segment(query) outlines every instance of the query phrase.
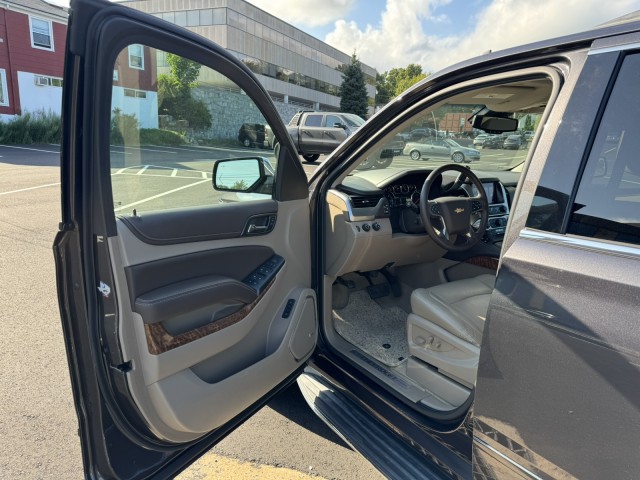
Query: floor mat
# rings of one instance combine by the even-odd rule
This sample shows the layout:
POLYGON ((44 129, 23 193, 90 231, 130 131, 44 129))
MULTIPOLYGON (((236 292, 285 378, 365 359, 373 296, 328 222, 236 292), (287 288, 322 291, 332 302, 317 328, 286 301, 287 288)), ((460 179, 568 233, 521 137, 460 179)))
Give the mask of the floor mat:
POLYGON ((348 305, 344 308, 333 311, 334 323, 336 330, 344 339, 357 346, 381 362, 392 367, 399 365, 408 358, 409 354, 406 329, 407 313, 396 305, 384 308, 370 298, 366 291, 358 291, 350 294, 348 305))

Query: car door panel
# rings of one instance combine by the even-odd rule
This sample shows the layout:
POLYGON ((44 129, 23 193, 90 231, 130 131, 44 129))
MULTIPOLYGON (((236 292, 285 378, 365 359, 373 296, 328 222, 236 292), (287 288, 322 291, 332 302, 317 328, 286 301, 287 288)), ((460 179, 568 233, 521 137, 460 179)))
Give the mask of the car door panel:
POLYGON ((214 207, 193 207, 186 211, 182 209, 174 211, 166 210, 159 212, 147 212, 143 219, 136 215, 122 215, 118 218, 129 227, 132 232, 147 244, 162 245, 203 241, 230 238, 236 238, 247 233, 248 219, 272 215, 277 218, 278 203, 272 200, 251 202, 241 202, 229 204, 221 204, 214 207), (212 214, 216 217, 216 221, 211 221, 212 214))
MULTIPOLYGON (((230 410, 239 412, 248 406, 237 399, 229 403, 228 410, 209 407, 223 400, 228 389, 240 386, 243 378, 250 386, 242 387, 256 395, 264 395, 264 385, 283 380, 290 371, 285 365, 296 366, 301 358, 291 351, 288 343, 299 344, 304 339, 315 341, 315 310, 305 306, 308 302, 315 306, 314 293, 307 288, 297 288, 296 285, 309 285, 310 273, 304 262, 309 256, 309 230, 295 228, 305 217, 308 207, 306 200, 281 202, 277 222, 271 234, 167 245, 150 245, 141 241, 124 222, 118 222, 118 236, 110 239, 113 268, 126 290, 117 287, 120 315, 130 321, 121 321, 122 354, 141 367, 141 372, 129 372, 132 378, 140 373, 141 380, 131 380, 131 384, 144 384, 148 390, 147 408, 162 408, 162 423, 156 427, 166 439, 182 440, 184 434, 199 435, 221 425, 219 418, 226 418, 230 410), (259 294, 242 281, 275 256, 286 259, 267 288, 259 294), (220 279, 242 292, 243 297, 214 292, 220 279), (156 299, 164 303, 163 308, 150 309, 143 301, 156 299), (289 300, 293 300, 294 310, 284 319, 282 315, 289 300), (261 367, 252 370, 246 367, 256 362, 261 367), (144 316, 157 310, 159 317, 144 316), (137 343, 127 342, 131 337, 138 338, 137 343), (126 252, 126 256, 118 258, 119 252, 126 252), (232 377, 240 373, 239 381, 232 377), (172 389, 181 384, 177 392, 172 389)), ((146 410, 139 401, 138 406, 144 414, 146 410)))
POLYGON ((516 202, 485 326, 476 387, 474 442, 474 473, 477 478, 512 478, 506 467, 512 467, 527 478, 603 478, 614 473, 632 478, 639 468, 637 450, 640 347, 640 335, 637 328, 638 270, 638 246, 619 243, 598 217, 598 229, 572 233, 567 227, 586 206, 576 199, 576 191, 585 184, 595 189, 588 199, 622 223, 615 230, 632 227, 636 213, 620 212, 619 205, 631 195, 611 187, 613 175, 595 175, 596 160, 615 161, 618 167, 637 160, 637 147, 631 142, 606 145, 607 126, 623 124, 630 138, 636 138, 633 120, 637 107, 629 102, 629 88, 636 88, 638 59, 613 50, 587 56, 580 74, 568 79, 566 110, 555 109, 548 122, 560 125, 549 140, 542 133, 543 150, 535 152, 516 202), (586 237, 602 231, 602 239, 597 241, 586 237), (618 74, 628 67, 618 89, 618 74))
MULTIPOLYGON (((130 478, 178 471, 240 423, 276 389, 293 380, 315 347, 317 326, 315 293, 311 288, 310 218, 306 177, 284 127, 266 91, 242 64, 221 48, 199 36, 128 8, 96 0, 75 1, 70 18, 82 18, 82 22, 72 23, 67 54, 64 108, 66 121, 63 145, 63 224, 55 245, 60 301, 79 422, 87 477, 118 477, 126 469, 130 478), (139 108, 139 117, 116 111, 110 101, 117 88, 113 63, 119 61, 123 81, 131 81, 121 59, 130 44, 140 45, 149 68, 164 55, 172 54, 208 69, 205 73, 227 88, 216 90, 216 82, 201 84, 209 109, 222 96, 262 115, 282 144, 271 194, 244 200, 240 193, 233 203, 217 203, 213 188, 205 186, 216 160, 237 156, 224 146, 165 149, 165 157, 175 156, 170 163, 155 149, 124 143, 124 147, 113 147, 114 118, 130 116, 141 124, 146 113, 139 108), (122 465, 133 462, 139 465, 133 473, 122 465), (158 451, 158 455, 141 455, 139 450, 158 451)), ((153 89, 137 96, 137 102, 155 98, 153 89)), ((239 116, 217 116, 216 121, 247 121, 239 116)), ((141 79, 157 73, 132 73, 141 79)), ((229 130, 236 134, 240 125, 232 124, 229 130)))
MULTIPOLYGON (((639 333, 637 327, 637 257, 572 248, 560 235, 548 235, 524 230, 505 256, 492 300, 491 321, 486 327, 484 342, 491 346, 491 355, 481 354, 482 380, 477 387, 476 416, 480 424, 473 434, 502 454, 539 474, 557 476, 560 471, 578 478, 603 478, 615 463, 616 470, 631 462, 628 451, 619 445, 634 445, 640 425, 637 414, 640 385, 634 380, 640 373, 639 333), (602 437, 609 437, 615 432, 616 443, 603 444, 602 437), (599 452, 586 462, 584 451, 599 452), (616 329, 607 327, 606 320, 615 320, 616 329), (501 332, 509 330, 509 339, 523 339, 506 341, 501 332)), ((485 460, 486 464, 496 464, 495 460, 485 460)))

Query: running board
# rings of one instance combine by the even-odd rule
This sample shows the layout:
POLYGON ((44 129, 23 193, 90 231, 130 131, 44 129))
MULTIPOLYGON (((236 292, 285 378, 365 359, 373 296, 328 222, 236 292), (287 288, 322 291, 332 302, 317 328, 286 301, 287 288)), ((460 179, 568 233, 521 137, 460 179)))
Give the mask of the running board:
POLYGON ((426 457, 417 452, 345 395, 331 387, 318 375, 313 374, 309 368, 296 380, 305 399, 313 411, 353 449, 361 454, 381 472, 386 478, 414 480, 418 478, 423 479, 439 479, 452 478, 426 457))

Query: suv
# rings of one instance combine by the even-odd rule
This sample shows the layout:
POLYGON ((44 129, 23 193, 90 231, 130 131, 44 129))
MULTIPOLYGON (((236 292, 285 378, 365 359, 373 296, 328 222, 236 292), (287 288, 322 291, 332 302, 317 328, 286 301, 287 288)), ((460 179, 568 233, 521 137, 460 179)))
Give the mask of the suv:
MULTIPOLYGON (((591 31, 482 56, 430 76, 376 114, 336 149, 307 181, 295 147, 266 90, 232 53, 185 29, 118 4, 100 0, 72 1, 65 65, 61 159, 62 218, 54 246, 59 303, 87 478, 173 477, 296 379, 311 408, 388 478, 632 478, 640 471, 640 331, 638 324, 640 289, 640 127, 639 123, 640 16, 634 14, 591 31), (217 115, 206 148, 177 148, 163 155, 140 148, 133 128, 127 158, 109 147, 112 111, 131 111, 134 99, 114 93, 114 63, 126 69, 129 44, 143 45, 144 55, 160 58, 162 48, 202 65, 202 77, 219 79, 224 88, 204 82, 200 85, 217 115), (474 129, 496 134, 515 132, 523 117, 540 126, 526 150, 487 152, 470 168, 446 158, 426 163, 398 157, 385 171, 356 169, 412 125, 422 125, 453 112, 465 115, 474 129), (269 126, 281 147, 277 158, 239 155, 225 146, 248 117, 269 126), (137 159, 151 163, 134 175, 121 175, 122 164, 137 159), (218 203, 226 191, 249 196, 246 201, 218 203)), ((150 71, 131 71, 126 85, 149 85, 150 71)))
MULTIPOLYGON (((290 120, 287 130, 299 154, 308 162, 315 162, 321 154, 329 154, 350 135, 354 133, 364 123, 363 119, 354 114, 330 112, 300 111, 290 120)), ((274 148, 276 158, 279 154, 280 144, 276 142, 274 148)))

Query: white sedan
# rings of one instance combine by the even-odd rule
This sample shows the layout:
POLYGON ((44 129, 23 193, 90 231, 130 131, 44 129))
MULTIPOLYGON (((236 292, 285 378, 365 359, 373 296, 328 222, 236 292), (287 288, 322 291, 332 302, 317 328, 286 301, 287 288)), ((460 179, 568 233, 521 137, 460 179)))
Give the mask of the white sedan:
POLYGON ((418 160, 422 158, 426 160, 430 158, 449 158, 456 163, 471 162, 480 160, 480 151, 478 150, 462 146, 453 140, 449 139, 435 139, 431 140, 426 140, 427 143, 410 142, 405 145, 403 152, 405 155, 409 155, 412 160, 418 160))

